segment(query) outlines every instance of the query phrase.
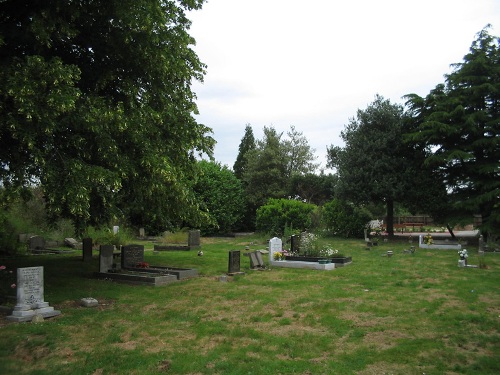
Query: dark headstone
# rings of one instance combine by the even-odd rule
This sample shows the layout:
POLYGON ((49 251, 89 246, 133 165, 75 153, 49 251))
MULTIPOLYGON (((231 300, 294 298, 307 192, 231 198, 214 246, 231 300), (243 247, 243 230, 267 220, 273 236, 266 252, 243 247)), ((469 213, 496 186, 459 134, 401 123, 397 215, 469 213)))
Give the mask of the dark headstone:
POLYGON ((100 248, 99 261, 100 259, 99 266, 99 272, 104 273, 106 273, 113 269, 113 258, 114 246, 112 245, 101 245, 100 248))
POLYGON ((39 236, 31 236, 29 240, 29 248, 31 251, 36 250, 41 250, 45 249, 45 241, 43 237, 39 236))
POLYGON ((130 244, 132 245, 127 245, 122 247, 121 256, 121 264, 122 268, 135 268, 139 264, 144 262, 144 246, 142 245, 130 244))
POLYGON ((229 255, 228 274, 240 273, 240 251, 236 250, 232 250, 234 251, 229 251, 229 255))
POLYGON ((200 245, 200 230, 190 230, 188 234, 188 245, 190 248, 193 247, 199 247, 200 245))
POLYGON ((88 262, 92 260, 92 238, 84 238, 83 241, 82 249, 84 250, 82 252, 83 256, 83 260, 84 262, 88 262))

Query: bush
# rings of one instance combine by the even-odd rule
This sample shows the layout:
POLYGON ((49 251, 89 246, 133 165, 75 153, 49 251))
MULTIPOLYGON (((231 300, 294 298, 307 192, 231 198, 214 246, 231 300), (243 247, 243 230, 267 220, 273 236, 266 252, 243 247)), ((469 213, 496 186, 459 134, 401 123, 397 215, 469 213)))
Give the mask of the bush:
POLYGON ((9 255, 15 255, 20 248, 20 244, 17 239, 16 232, 13 224, 9 220, 5 214, 0 212, 0 254, 9 255))
POLYGON ((334 199, 323 206, 323 219, 328 231, 335 235, 341 236, 347 238, 355 237, 356 238, 363 238, 364 234, 364 229, 371 218, 371 214, 366 209, 357 207, 347 202, 334 199))
POLYGON ((134 237, 127 229, 120 227, 119 231, 116 235, 111 228, 100 228, 88 227, 86 231, 84 236, 92 238, 93 245, 113 245, 117 247, 124 245, 129 244, 133 242, 134 237))
POLYGON ((310 204, 295 200, 283 199, 269 199, 266 205, 264 205, 257 209, 256 224, 256 230, 274 236, 282 236, 286 227, 291 227, 295 230, 304 231, 311 227, 312 221, 312 215, 316 208, 316 205, 310 204))

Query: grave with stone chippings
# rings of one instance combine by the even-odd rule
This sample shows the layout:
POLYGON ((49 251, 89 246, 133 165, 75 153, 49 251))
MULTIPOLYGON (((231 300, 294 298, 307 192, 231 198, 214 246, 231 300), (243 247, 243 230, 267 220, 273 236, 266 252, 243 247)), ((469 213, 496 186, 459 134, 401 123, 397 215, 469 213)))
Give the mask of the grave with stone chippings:
POLYGON ((195 269, 156 266, 146 263, 144 257, 144 245, 129 244, 131 245, 122 246, 120 252, 114 251, 114 246, 110 245, 101 246, 99 260, 99 272, 94 273, 96 277, 109 279, 122 282, 158 286, 163 285, 180 280, 197 276, 199 272, 195 269))

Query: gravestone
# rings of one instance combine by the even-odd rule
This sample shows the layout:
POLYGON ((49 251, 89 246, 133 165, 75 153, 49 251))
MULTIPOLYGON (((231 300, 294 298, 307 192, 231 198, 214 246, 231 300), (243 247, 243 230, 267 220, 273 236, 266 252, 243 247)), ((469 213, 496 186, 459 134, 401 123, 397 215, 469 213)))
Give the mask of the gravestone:
POLYGON ((29 240, 29 250, 32 251, 37 250, 41 250, 45 249, 45 241, 43 237, 34 235, 36 236, 31 236, 29 240))
POLYGON ((143 228, 139 228, 139 236, 140 238, 144 238, 145 236, 145 229, 143 228))
POLYGON ((82 251, 83 261, 86 262, 90 262, 92 259, 92 238, 84 238, 83 241, 82 247, 82 251))
POLYGON ((74 249, 79 248, 81 244, 76 240, 73 238, 65 238, 64 240, 64 244, 74 249))
POLYGON ((106 273, 113 269, 113 258, 114 246, 112 245, 100 245, 99 254, 99 272, 102 273, 106 273))
POLYGON ((113 234, 115 234, 115 235, 119 233, 119 226, 113 226, 113 234))
POLYGON ((12 314, 6 318, 11 321, 20 322, 30 321, 36 316, 47 318, 60 315, 60 311, 54 310, 54 308, 49 306, 49 303, 44 301, 44 286, 43 267, 38 267, 17 268, 17 303, 13 310, 12 314))
POLYGON ((122 247, 121 256, 121 265, 123 269, 130 268, 136 268, 139 263, 144 263, 144 246, 142 245, 130 244, 132 245, 127 245, 122 247))
POLYGON ((256 252, 249 252, 248 255, 250 259, 250 267, 251 269, 255 269, 260 268, 260 266, 256 256, 256 252))
POLYGON ((200 246, 200 230, 190 230, 188 233, 188 247, 191 248, 195 248, 200 246))
POLYGON ((281 239, 275 237, 269 240, 269 259, 270 261, 274 260, 274 252, 281 252, 282 250, 282 243, 281 239))
POLYGON ((240 273, 240 251, 238 250, 232 250, 234 251, 229 251, 228 272, 229 275, 234 275, 232 274, 240 273))

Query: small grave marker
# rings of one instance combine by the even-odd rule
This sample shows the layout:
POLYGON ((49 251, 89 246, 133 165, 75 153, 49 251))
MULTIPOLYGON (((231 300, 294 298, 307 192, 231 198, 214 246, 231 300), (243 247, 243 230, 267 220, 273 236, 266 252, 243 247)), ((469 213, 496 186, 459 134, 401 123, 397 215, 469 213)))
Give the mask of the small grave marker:
POLYGON ((47 318, 60 315, 60 311, 54 310, 54 308, 49 306, 49 303, 44 301, 44 286, 43 267, 38 267, 17 268, 17 303, 11 315, 7 317, 8 320, 18 322, 30 321, 36 316, 47 318))

